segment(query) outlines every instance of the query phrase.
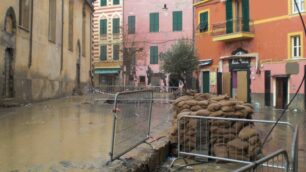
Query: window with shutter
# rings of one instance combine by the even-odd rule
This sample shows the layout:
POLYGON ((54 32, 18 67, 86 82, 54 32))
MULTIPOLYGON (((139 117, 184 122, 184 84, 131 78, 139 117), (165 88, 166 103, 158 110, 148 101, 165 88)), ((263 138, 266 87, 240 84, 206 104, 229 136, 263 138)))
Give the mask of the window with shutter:
POLYGON ((100 22, 100 35, 106 35, 107 33, 107 19, 101 19, 100 22))
POLYGON ((113 0, 113 5, 119 5, 120 4, 120 0, 113 0))
POLYGON ((100 6, 106 6, 107 4, 107 0, 100 0, 100 6))
POLYGON ((209 23, 208 22, 208 12, 204 12, 200 13, 200 18, 199 31, 202 32, 207 32, 208 30, 209 23))
POLYGON ((120 32, 120 19, 118 18, 114 18, 113 21, 113 34, 116 34, 120 32))
POLYGON ((150 32, 159 32, 159 13, 150 13, 150 32))
POLYGON ((173 14, 173 31, 182 31, 182 11, 174 11, 173 14))
POLYGON ((128 34, 134 34, 135 32, 135 20, 136 20, 135 16, 128 16, 128 34))
POLYGON ((107 59, 107 46, 106 45, 102 45, 100 48, 100 60, 103 61, 107 59))
POLYGON ((113 60, 119 60, 119 58, 120 46, 118 45, 113 45, 113 60))
POLYGON ((249 0, 242 0, 242 29, 243 31, 248 32, 250 30, 249 27, 249 20, 250 22, 249 15, 249 0))
POLYGON ((156 46, 151 46, 150 49, 150 64, 158 64, 158 47, 156 46))
POLYGON ((232 0, 226 0, 226 33, 232 33, 233 31, 233 13, 232 4, 232 0))

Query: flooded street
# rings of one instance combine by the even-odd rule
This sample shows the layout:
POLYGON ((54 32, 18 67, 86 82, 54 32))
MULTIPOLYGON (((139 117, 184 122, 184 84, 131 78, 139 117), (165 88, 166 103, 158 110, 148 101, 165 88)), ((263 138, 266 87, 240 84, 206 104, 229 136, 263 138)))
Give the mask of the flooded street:
MULTIPOLYGON (((0 114, 0 171, 7 172, 13 171, 17 172, 25 171, 29 172, 36 171, 101 171, 103 166, 109 158, 108 154, 110 149, 112 120, 112 104, 106 104, 102 101, 93 101, 93 97, 70 97, 27 105, 25 107, 6 109, 1 109, 0 114)), ((154 136, 154 131, 165 129, 169 124, 166 119, 170 119, 169 112, 169 105, 165 104, 155 103, 153 107, 152 122, 152 131, 154 136)))

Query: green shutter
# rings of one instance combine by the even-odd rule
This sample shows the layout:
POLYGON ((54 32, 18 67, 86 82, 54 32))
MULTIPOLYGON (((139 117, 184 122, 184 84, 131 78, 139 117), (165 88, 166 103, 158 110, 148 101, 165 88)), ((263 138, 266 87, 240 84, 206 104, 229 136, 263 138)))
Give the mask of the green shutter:
POLYGON ((151 46, 150 49, 150 64, 158 64, 158 47, 156 46, 151 46))
POLYGON ((159 13, 150 13, 150 32, 158 32, 159 30, 159 13))
POLYGON ((249 32, 249 0, 242 0, 242 22, 243 26, 242 27, 243 31, 248 32, 249 32))
POLYGON ((113 21, 113 34, 119 33, 120 27, 119 29, 120 25, 119 22, 120 24, 120 19, 118 18, 114 18, 113 21))
POLYGON ((100 20, 100 34, 103 35, 107 34, 107 19, 104 19, 100 20))
POLYGON ((118 45, 113 45, 113 60, 119 60, 119 52, 120 46, 118 45))
POLYGON ((232 4, 232 0, 226 0, 226 33, 232 33, 233 31, 233 13, 232 4))
POLYGON ((200 29, 199 27, 200 32, 207 32, 208 30, 208 12, 204 12, 200 14, 200 29))
POLYGON ((129 16, 128 19, 128 33, 130 34, 134 34, 135 32, 135 16, 129 16))
POLYGON ((107 58, 107 46, 103 45, 100 47, 100 60, 106 60, 107 58))
POLYGON ((173 14, 173 31, 182 31, 182 11, 174 11, 173 14))
POLYGON ((100 0, 100 6, 106 6, 107 4, 107 0, 100 0))
POLYGON ((120 4, 120 0, 113 0, 113 5, 117 5, 120 4))

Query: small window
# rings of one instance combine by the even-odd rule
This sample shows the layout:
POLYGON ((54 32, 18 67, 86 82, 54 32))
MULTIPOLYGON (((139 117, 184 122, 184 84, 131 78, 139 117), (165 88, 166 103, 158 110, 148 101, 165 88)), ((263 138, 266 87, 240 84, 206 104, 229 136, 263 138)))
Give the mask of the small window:
POLYGON ((207 32, 208 30, 208 24, 209 26, 208 19, 208 12, 202 12, 204 13, 200 13, 200 18, 199 31, 202 32, 207 32))
POLYGON ((20 0, 20 12, 19 10, 20 16, 19 14, 20 19, 19 21, 19 25, 25 29, 28 29, 29 31, 30 25, 30 0, 20 0))
POLYGON ((49 31, 48 33, 49 41, 54 42, 56 41, 56 0, 49 0, 49 31))
POLYGON ((119 60, 120 46, 121 45, 113 45, 113 60, 119 60))
POLYGON ((135 16, 128 16, 128 34, 135 34, 135 23, 136 19, 135 16))
POLYGON ((118 18, 114 18, 113 21, 113 34, 118 34, 120 31, 120 19, 118 18))
POLYGON ((158 47, 156 46, 151 46, 150 49, 150 64, 158 64, 158 47))
POLYGON ((107 19, 101 19, 100 22, 100 35, 106 35, 107 33, 107 19))
POLYGON ((107 6, 107 0, 100 0, 100 6, 107 6))
POLYGON ((106 45, 102 45, 100 48, 100 60, 102 61, 107 60, 107 46, 106 45))
POLYGON ((119 5, 120 4, 120 0, 113 0, 113 5, 119 5))
POLYGON ((302 55, 301 50, 302 46, 301 48, 301 40, 300 35, 295 35, 297 36, 291 36, 291 58, 301 58, 302 55))
POLYGON ((173 31, 182 31, 182 11, 174 11, 173 14, 173 31))
POLYGON ((150 13, 150 32, 159 32, 159 13, 150 13))
POLYGON ((304 0, 296 0, 292 0, 292 13, 294 14, 298 13, 298 11, 297 6, 299 8, 300 12, 304 12, 305 10, 304 5, 305 7, 304 0), (297 5, 296 7, 295 1, 296 1, 297 5))

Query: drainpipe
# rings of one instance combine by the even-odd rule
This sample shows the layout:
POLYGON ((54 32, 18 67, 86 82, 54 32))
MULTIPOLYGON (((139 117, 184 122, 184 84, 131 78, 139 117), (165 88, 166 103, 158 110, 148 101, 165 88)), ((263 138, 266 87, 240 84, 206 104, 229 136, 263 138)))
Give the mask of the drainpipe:
POLYGON ((30 31, 30 35, 29 50, 29 55, 28 68, 30 68, 32 64, 32 53, 33 45, 32 47, 33 43, 33 17, 34 9, 33 4, 34 6, 34 0, 32 0, 31 3, 31 19, 30 28, 31 26, 30 31))
POLYGON ((60 67, 60 73, 62 72, 63 68, 63 56, 64 42, 63 43, 64 39, 64 0, 62 0, 62 22, 61 37, 61 45, 62 43, 61 48, 61 52, 60 67))
POLYGON ((92 10, 90 16, 90 51, 89 49, 90 53, 89 57, 90 63, 89 62, 90 66, 90 76, 91 84, 92 88, 94 85, 93 78, 93 74, 92 65, 93 65, 92 62, 93 64, 92 53, 93 37, 92 39, 93 35, 93 30, 92 32, 93 26, 93 16, 92 18, 94 11, 95 10, 92 10))

